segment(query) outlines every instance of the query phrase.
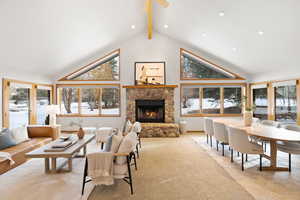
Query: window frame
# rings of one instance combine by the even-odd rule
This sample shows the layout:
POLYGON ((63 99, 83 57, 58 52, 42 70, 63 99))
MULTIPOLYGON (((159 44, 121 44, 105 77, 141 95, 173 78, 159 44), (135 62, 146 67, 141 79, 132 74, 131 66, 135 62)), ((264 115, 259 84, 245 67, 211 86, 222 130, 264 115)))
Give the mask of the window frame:
MULTIPOLYGON (((111 84, 107 83, 99 84, 101 83, 89 84, 83 84, 77 83, 79 84, 56 84, 56 91, 55 89, 56 95, 56 100, 58 105, 60 106, 61 100, 60 98, 59 100, 59 96, 58 92, 59 88, 66 87, 73 87, 78 89, 78 113, 64 114, 60 114, 57 116, 62 117, 121 117, 121 107, 122 103, 121 92, 121 85, 112 83, 111 84), (119 89, 119 114, 115 115, 101 114, 102 106, 99 107, 99 114, 82 114, 81 111, 81 105, 82 99, 81 90, 80 86, 84 86, 86 87, 84 88, 89 88, 85 86, 93 86, 93 87, 98 86, 97 89, 108 88, 108 86, 112 86, 112 88, 116 88, 119 89)), ((100 98, 100 102, 102 102, 102 94, 101 90, 99 94, 100 98)))
POLYGON ((242 97, 246 95, 246 83, 181 83, 180 86, 180 116, 183 117, 238 117, 243 115, 243 110, 242 108, 241 113, 224 113, 224 88, 226 88, 226 86, 230 86, 230 87, 234 86, 241 87, 242 93, 242 97), (205 88, 205 86, 212 88, 213 86, 217 86, 213 88, 219 88, 220 90, 220 113, 216 113, 212 114, 202 112, 202 106, 200 105, 200 113, 192 114, 182 114, 182 102, 183 88, 186 86, 194 86, 198 88, 200 88, 200 94, 202 95, 199 95, 200 103, 201 105, 202 104, 203 94, 203 88, 205 88))
POLYGON ((107 54, 100 58, 99 58, 92 62, 85 65, 61 78, 57 81, 77 82, 84 82, 95 81, 99 82, 106 81, 120 81, 121 77, 121 61, 120 63, 121 57, 121 50, 119 49, 117 49, 107 54), (119 58, 119 70, 118 79, 103 79, 99 80, 95 79, 85 80, 73 80, 67 78, 72 75, 83 70, 90 67, 90 66, 102 61, 103 60, 113 54, 118 54, 119 58))
MULTIPOLYGON (((287 80, 278 80, 272 81, 256 82, 250 83, 250 88, 252 85, 263 84, 267 84, 267 88, 268 94, 267 93, 268 101, 268 120, 272 120, 274 121, 276 120, 275 113, 275 89, 273 86, 274 83, 290 81, 296 80, 296 94, 297 104, 296 102, 297 108, 297 119, 295 123, 298 125, 300 125, 300 79, 289 79, 287 80)), ((252 98, 253 92, 251 88, 251 100, 252 98)), ((253 106, 253 101, 251 101, 251 105, 253 106)))
POLYGON ((180 79, 181 81, 188 80, 245 80, 245 78, 244 78, 239 75, 228 70, 223 67, 208 60, 200 56, 199 56, 192 52, 182 48, 180 48, 180 79), (217 69, 218 69, 227 73, 233 76, 235 78, 185 78, 183 75, 183 59, 182 59, 184 52, 191 55, 195 57, 201 61, 205 62, 211 65, 217 69))
POLYGON ((31 85, 31 89, 29 91, 30 106, 29 107, 29 124, 27 125, 37 125, 37 92, 38 86, 43 86, 51 88, 50 93, 50 104, 53 104, 54 100, 54 94, 53 96, 54 86, 51 84, 43 84, 31 82, 3 78, 2 81, 2 127, 5 128, 10 128, 9 125, 9 105, 10 89, 10 85, 11 83, 15 83, 31 85))

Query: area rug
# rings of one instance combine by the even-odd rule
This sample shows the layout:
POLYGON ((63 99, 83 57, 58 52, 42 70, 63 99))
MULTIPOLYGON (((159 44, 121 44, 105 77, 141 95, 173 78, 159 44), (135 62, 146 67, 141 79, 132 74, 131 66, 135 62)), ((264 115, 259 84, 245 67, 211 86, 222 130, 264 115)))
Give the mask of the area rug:
MULTIPOLYGON (((14 200, 32 200, 41 199, 46 200, 81 199, 98 200, 96 199, 111 200, 129 199, 136 200, 222 200, 250 200, 255 199, 242 187, 202 149, 195 142, 190 135, 177 138, 154 138, 144 139, 140 158, 138 161, 138 170, 136 171, 132 168, 133 173, 134 195, 130 195, 129 185, 121 180, 116 181, 116 184, 112 186, 98 186, 94 188, 89 182, 82 198, 80 194, 81 190, 83 167, 84 163, 83 159, 74 159, 74 168, 72 173, 50 174, 44 174, 43 167, 43 160, 36 160, 32 159, 19 167, 5 174, 0 176, 0 189, 1 199, 14 200)), ((89 151, 93 151, 97 148, 95 144, 91 144, 88 148, 89 151)))

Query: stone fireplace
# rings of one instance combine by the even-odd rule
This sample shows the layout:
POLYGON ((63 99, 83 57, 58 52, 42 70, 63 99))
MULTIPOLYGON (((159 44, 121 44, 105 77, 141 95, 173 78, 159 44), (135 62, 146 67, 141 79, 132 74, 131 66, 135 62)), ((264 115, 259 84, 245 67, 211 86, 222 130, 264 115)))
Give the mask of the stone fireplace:
POLYGON ((145 122, 164 123, 165 121, 165 104, 164 100, 135 100, 136 109, 135 107, 136 115, 136 119, 134 120, 141 122, 145 122))
POLYGON ((175 124, 174 113, 174 91, 177 85, 150 85, 148 86, 123 86, 126 90, 126 117, 132 122, 138 121, 142 123, 142 130, 141 137, 179 137, 179 131, 178 124, 175 124))

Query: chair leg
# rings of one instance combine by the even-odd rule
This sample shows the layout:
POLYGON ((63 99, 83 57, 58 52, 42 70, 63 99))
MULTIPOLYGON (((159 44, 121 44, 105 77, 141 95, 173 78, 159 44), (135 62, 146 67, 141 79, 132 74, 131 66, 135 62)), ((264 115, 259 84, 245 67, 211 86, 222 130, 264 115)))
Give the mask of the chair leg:
POLYGON ((207 144, 209 144, 209 137, 206 133, 207 144))
POLYGON ((104 143, 102 142, 101 142, 101 149, 102 151, 104 147, 104 143))
POLYGON ((218 145, 219 147, 219 141, 216 140, 216 142, 217 152, 219 150, 218 145))
POLYGON ((130 162, 130 158, 131 157, 127 156, 127 165, 129 178, 129 182, 131 193, 132 196, 133 194, 133 189, 132 178, 131 173, 130 162))
POLYGON ((141 141, 140 132, 138 135, 138 139, 140 148, 142 148, 141 141))
POLYGON ((233 149, 231 148, 230 152, 231 150, 231 162, 233 162, 233 149))
POLYGON ((139 154, 138 145, 138 143, 136 147, 137 158, 139 158, 139 154))
POLYGON ((262 155, 260 153, 260 161, 259 170, 262 171, 262 155))
POLYGON ((241 163, 242 167, 242 171, 244 171, 244 154, 242 152, 242 165, 241 163))
POLYGON ((238 151, 237 154, 238 158, 240 155, 238 151))
POLYGON ((88 163, 86 158, 84 170, 83 181, 82 190, 82 194, 83 196, 84 192, 86 181, 87 173, 88 163))
POLYGON ((265 152, 267 152, 267 142, 264 142, 265 152))
POLYGON ((248 154, 246 154, 246 163, 248 160, 248 154))
POLYGON ((137 170, 137 166, 136 155, 134 153, 133 156, 134 160, 135 170, 137 170))
POLYGON ((288 169, 290 173, 291 171, 291 154, 289 152, 289 168, 288 169))
POLYGON ((224 149, 224 143, 222 143, 222 156, 225 156, 224 149))
POLYGON ((210 136, 210 144, 212 148, 212 136, 210 136))

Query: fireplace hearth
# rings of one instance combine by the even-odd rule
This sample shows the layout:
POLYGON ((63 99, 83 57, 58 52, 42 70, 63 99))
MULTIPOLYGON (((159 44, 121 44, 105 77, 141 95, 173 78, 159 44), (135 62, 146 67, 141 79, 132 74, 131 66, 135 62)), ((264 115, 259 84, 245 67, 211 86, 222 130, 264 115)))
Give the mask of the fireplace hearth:
POLYGON ((136 106, 136 121, 143 122, 160 123, 164 123, 165 121, 165 100, 135 100, 136 106))

